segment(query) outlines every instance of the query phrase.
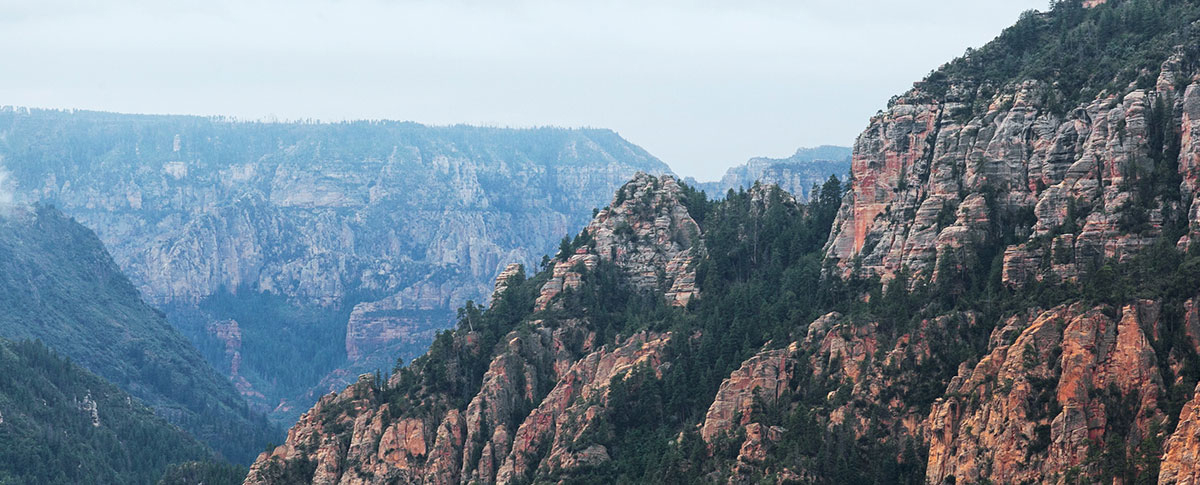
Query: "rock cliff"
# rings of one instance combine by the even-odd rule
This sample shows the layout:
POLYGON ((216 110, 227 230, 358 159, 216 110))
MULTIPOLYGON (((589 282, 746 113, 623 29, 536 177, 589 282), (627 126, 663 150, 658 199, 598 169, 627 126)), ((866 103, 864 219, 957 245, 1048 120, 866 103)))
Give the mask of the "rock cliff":
MULTIPOLYGON (((418 456, 431 443, 446 443, 407 478, 443 483, 577 482, 698 483, 1192 483, 1196 482, 1200 262, 1195 111, 1200 104, 1200 7, 1184 2, 1128 0, 1121 2, 1057 2, 1049 13, 1029 13, 992 43, 940 68, 877 114, 855 144, 849 188, 839 206, 828 207, 826 193, 807 204, 764 185, 718 202, 697 200, 689 189, 639 176, 576 239, 564 241, 558 257, 537 276, 503 289, 499 305, 475 317, 469 308, 455 335, 379 390, 405 411, 388 423, 420 418, 426 439, 405 456, 418 456), (684 214, 701 230, 690 245, 666 244, 663 228, 690 227, 684 214), (488 339, 482 322, 522 314, 501 338, 488 339), (700 292, 680 307, 669 289, 683 279, 700 292), (510 294, 522 297, 528 312, 511 312, 510 294), (692 261, 672 265, 683 248, 692 261)), ((273 483, 314 457, 330 456, 328 469, 357 470, 342 450, 284 458, 292 443, 260 458, 248 483, 273 483)), ((387 467, 361 475, 341 471, 336 480, 386 481, 387 467)), ((349 424, 363 413, 323 412, 349 424)))
MULTIPOLYGON (((1108 260, 1124 261, 1155 240, 1165 225, 1178 224, 1182 217, 1196 227, 1195 215, 1184 215, 1189 207, 1196 207, 1195 144, 1192 139, 1194 109, 1200 101, 1200 90, 1180 53, 1164 61, 1154 82, 1131 83, 1061 114, 1048 104, 1055 96, 1044 82, 1028 81, 1006 87, 987 99, 986 108, 974 110, 962 100, 971 86, 954 86, 946 97, 936 98, 921 86, 895 99, 888 110, 874 117, 856 143, 852 169, 855 182, 838 217, 826 254, 843 270, 880 275, 886 280, 903 268, 932 277, 937 267, 958 267, 979 257, 988 265, 997 251, 1003 254, 1003 276, 1007 284, 1020 285, 1051 276, 1068 281, 1108 260)), ((1187 234, 1179 243, 1185 247, 1193 236, 1187 234)))
MULTIPOLYGON (((252 412, 237 391, 159 312, 142 300, 136 288, 120 271, 94 233, 56 209, 41 205, 7 207, 0 216, 0 353, 7 352, 4 338, 15 342, 36 341, 72 362, 70 371, 51 380, 77 372, 76 365, 89 371, 86 381, 106 381, 104 395, 76 389, 66 394, 47 389, 44 399, 59 400, 54 407, 68 406, 86 412, 93 427, 123 427, 130 433, 120 439, 136 441, 136 432, 127 421, 113 422, 112 414, 98 405, 132 397, 138 400, 132 408, 148 407, 169 423, 146 423, 144 431, 160 426, 174 430, 175 425, 191 434, 186 447, 196 438, 234 463, 249 463, 266 443, 270 442, 281 430, 269 426, 262 414, 252 412)), ((24 394, 25 385, 36 387, 37 383, 17 380, 3 386, 0 398, 0 413, 23 428, 15 436, 51 434, 57 420, 54 414, 32 413, 29 421, 16 422, 14 400, 34 399, 24 394)), ((230 343, 224 350, 238 361, 238 329, 235 322, 217 323, 213 329, 230 343)), ((92 455, 106 455, 102 461, 124 460, 115 445, 92 455)), ((97 432, 83 441, 104 440, 104 432, 97 432)), ((27 456, 17 461, 41 462, 27 456)), ((1 467, 22 464, 2 461, 1 467)))
POLYGON ((409 123, 367 122, 324 124, 235 122, 208 118, 8 109, 0 110, 0 157, 23 199, 49 201, 97 232, 121 268, 151 303, 167 311, 170 318, 261 410, 303 408, 312 403, 305 395, 342 387, 358 372, 389 366, 398 353, 409 360, 423 352, 437 330, 453 324, 454 310, 468 300, 487 301, 492 281, 507 263, 520 262, 531 268, 563 235, 587 224, 587 214, 637 171, 667 173, 667 166, 610 131, 553 129, 508 130, 459 126, 436 128, 409 123), (240 328, 240 346, 232 353, 226 324, 234 319, 240 328), (280 346, 306 348, 315 359, 281 352, 280 346))
POLYGON ((325 396, 292 427, 285 444, 261 456, 252 469, 246 483, 285 483, 297 479, 319 483, 520 483, 566 475, 610 460, 607 448, 596 439, 608 432, 610 414, 624 411, 611 408, 612 386, 636 386, 662 378, 672 334, 644 331, 602 342, 605 334, 589 321, 589 311, 562 302, 573 291, 584 291, 589 273, 609 264, 631 290, 676 306, 698 296, 694 287, 680 282, 695 275, 686 255, 701 252, 698 227, 680 201, 680 188, 674 178, 639 174, 619 190, 612 204, 599 212, 576 240, 580 244, 558 259, 542 278, 517 282, 521 269, 509 266, 506 277, 496 279, 494 305, 510 305, 513 291, 528 295, 532 315, 494 341, 494 349, 480 343, 487 339, 486 318, 460 323, 460 332, 446 343, 457 354, 444 363, 425 356, 384 383, 367 374, 340 393, 325 396), (468 368, 472 360, 486 364, 476 386, 455 405, 452 391, 430 389, 446 383, 429 381, 414 388, 412 382, 433 366, 468 368))

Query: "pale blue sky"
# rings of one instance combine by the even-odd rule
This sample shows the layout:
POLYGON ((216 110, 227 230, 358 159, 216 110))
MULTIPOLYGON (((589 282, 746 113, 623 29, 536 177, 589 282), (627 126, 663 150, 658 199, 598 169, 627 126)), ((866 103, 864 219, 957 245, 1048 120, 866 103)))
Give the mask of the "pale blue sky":
POLYGON ((93 109, 124 112, 228 115, 254 119, 400 119, 432 124, 470 123, 504 126, 560 125, 612 128, 662 159, 679 173, 710 180, 751 156, 786 156, 802 145, 850 144, 872 114, 934 67, 994 37, 1025 9, 1046 7, 1046 0, 966 1, 602 0, 301 0, 283 1, 187 0, 168 2, 153 0, 0 0, 0 105, 93 109))

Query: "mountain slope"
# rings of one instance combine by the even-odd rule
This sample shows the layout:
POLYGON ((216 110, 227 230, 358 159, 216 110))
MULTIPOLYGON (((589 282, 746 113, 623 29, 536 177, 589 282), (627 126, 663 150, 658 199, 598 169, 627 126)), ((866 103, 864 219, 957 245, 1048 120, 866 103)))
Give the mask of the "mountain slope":
POLYGON ((522 483, 530 481, 646 481, 672 477, 685 484, 705 473, 680 461, 698 459, 706 447, 696 429, 723 378, 770 340, 787 338, 802 313, 766 323, 752 313, 757 305, 814 307, 817 294, 802 291, 820 277, 819 253, 841 193, 836 184, 826 186, 830 193, 808 209, 777 189, 760 186, 715 205, 673 179, 641 175, 619 190, 609 209, 602 210, 579 236, 564 246, 550 268, 527 280, 522 272, 507 281, 491 309, 465 308, 457 331, 440 335, 428 354, 386 380, 368 374, 340 394, 326 396, 293 427, 285 444, 256 461, 246 483, 322 482, 377 483, 424 480, 428 483, 522 483), (763 236, 756 240, 741 236, 752 233, 763 236))
POLYGON ((306 123, 254 123, 192 117, 8 109, 0 111, 0 156, 25 199, 49 201, 94 230, 135 285, 260 409, 288 424, 322 392, 342 387, 359 372, 390 364, 398 354, 410 359, 424 352, 437 330, 453 324, 454 310, 468 300, 486 301, 492 279, 509 261, 535 265, 559 240, 587 222, 587 215, 638 169, 662 174, 667 166, 609 130, 540 128, 519 130, 461 126, 433 127, 398 122, 306 123))
POLYGON ((167 422, 111 384, 62 358, 39 343, 27 341, 14 343, 0 338, 0 443, 0 483, 82 484, 129 483, 151 484, 156 482, 170 464, 190 460, 215 460, 213 453, 205 446, 167 422))
POLYGON ((93 233, 50 206, 39 206, 27 209, 12 209, 0 221, 0 332, 0 337, 11 339, 35 339, 128 392, 154 409, 156 413, 200 438, 230 460, 246 463, 274 434, 262 417, 251 412, 241 397, 158 312, 144 303, 131 283, 122 275, 93 233))
POLYGON ((1200 73, 1199 5, 1169 0, 1057 2, 1050 13, 1029 13, 994 42, 935 72, 875 117, 855 145, 850 190, 828 185, 813 204, 803 204, 763 186, 719 203, 706 201, 682 186, 673 198, 701 230, 692 265, 696 293, 682 309, 664 291, 638 290, 639 278, 672 274, 667 265, 630 273, 618 270, 630 255, 656 253, 656 238, 638 232, 674 203, 661 200, 637 210, 622 189, 612 205, 649 218, 611 233, 637 236, 635 248, 595 254, 591 229, 564 246, 560 262, 523 283, 512 280, 495 306, 482 313, 466 308, 458 329, 388 381, 367 376, 336 396, 327 396, 292 429, 285 445, 259 457, 246 483, 319 482, 382 483, 399 478, 438 483, 1196 483, 1200 355, 1200 258, 1195 139, 1200 73))

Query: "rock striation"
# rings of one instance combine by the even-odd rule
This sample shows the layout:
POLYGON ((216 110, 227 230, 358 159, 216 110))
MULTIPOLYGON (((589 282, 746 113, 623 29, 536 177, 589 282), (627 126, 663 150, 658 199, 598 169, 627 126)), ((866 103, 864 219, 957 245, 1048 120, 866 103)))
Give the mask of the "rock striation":
MULTIPOLYGON (((785 349, 764 350, 746 361, 723 382, 707 412, 699 433, 706 442, 711 443, 724 434, 750 425, 753 417, 755 403, 771 403, 781 398, 791 385, 791 376, 795 371, 795 356, 799 348, 796 343, 785 349)), ((757 439, 761 442, 761 433, 757 439)))
MULTIPOLYGON (((1200 235, 1200 124, 1200 71, 1195 46, 1157 50, 1165 43, 1194 38, 1200 11, 1185 3, 1126 2, 1058 2, 1050 13, 1029 13, 992 45, 937 70, 874 117, 853 148, 850 185, 819 253, 759 252, 758 225, 720 220, 765 209, 782 246, 804 239, 807 226, 833 217, 826 210, 798 223, 765 202, 796 203, 794 198, 767 198, 761 187, 695 213, 711 232, 707 247, 744 249, 728 241, 753 242, 747 254, 719 260, 700 243, 663 236, 690 225, 672 209, 670 181, 639 176, 573 241, 565 241, 554 264, 524 287, 533 314, 493 346, 479 387, 456 405, 443 393, 411 405, 390 423, 418 417, 426 430, 441 426, 448 447, 416 474, 449 483, 537 483, 644 478, 622 476, 621 451, 657 450, 653 479, 732 483, 819 483, 896 482, 955 483, 1196 483, 1198 447, 1197 353, 1200 349, 1194 242, 1200 235), (615 267, 629 285, 677 303, 679 281, 711 283, 701 301, 654 309, 657 319, 624 336, 599 323, 589 278, 615 267), (1088 58, 1048 66, 1043 58, 1099 50, 1123 60, 1097 31, 1150 34, 1154 52, 1128 43, 1115 50, 1145 53, 1125 74, 1087 73, 1088 58), (690 410, 679 422, 625 429, 634 444, 602 437, 642 410, 629 392, 653 405, 671 384, 675 408, 690 410), (1131 29, 1127 20, 1167 10, 1187 13, 1172 34, 1131 29), (678 378, 678 369, 712 383, 711 394, 692 396, 678 378), (801 298, 809 283, 833 304, 801 298), (758 270, 775 271, 779 280, 754 275, 758 270), (697 266, 696 276, 670 270, 697 266)), ((440 366, 423 375, 454 376, 482 336, 460 330, 440 366)), ((640 322, 625 303, 605 318, 640 322)), ((266 454, 254 468, 296 467, 266 454)), ((272 475, 252 475, 250 483, 279 483, 272 475)))
POLYGON ((938 484, 950 476, 963 483, 985 479, 1006 482, 1041 481, 1073 469, 1084 476, 1094 476, 1104 464, 1095 458, 1107 445, 1128 448, 1132 455, 1153 431, 1152 424, 1164 421, 1158 406, 1165 390, 1158 373, 1154 350, 1143 330, 1156 328, 1160 311, 1154 302, 1145 301, 1122 308, 1117 319, 1107 315, 1104 308, 1088 308, 1080 304, 1065 306, 1025 317, 1014 317, 993 333, 993 349, 971 369, 964 368, 950 383, 943 398, 937 399, 929 416, 930 451, 927 481, 938 484), (1119 437, 1119 441, 1104 445, 1106 437, 1119 437), (1119 416, 1131 410, 1129 419, 1119 416))
MULTIPOLYGON (((995 95, 986 111, 974 116, 962 102, 934 99, 917 89, 896 99, 891 108, 875 117, 856 143, 852 171, 855 183, 847 196, 827 247, 827 254, 846 273, 857 264, 861 272, 889 278, 904 267, 918 275, 932 276, 938 266, 958 266, 997 242, 1013 237, 1021 241, 1002 248, 1004 281, 1015 286, 1051 275, 1067 281, 1105 260, 1126 260, 1155 239, 1172 207, 1160 199, 1148 200, 1133 188, 1138 176, 1152 170, 1153 159, 1164 156, 1150 141, 1160 137, 1166 120, 1181 115, 1184 134, 1190 131, 1189 107, 1200 99, 1200 86, 1180 84, 1187 79, 1176 58, 1167 61, 1154 87, 1102 96, 1062 116, 1045 106, 1047 86, 1032 80, 995 95), (1144 214, 1135 213, 1138 207, 1148 207, 1144 214)), ((1182 188, 1189 202, 1196 193, 1196 178, 1185 174, 1196 149, 1186 134, 1178 162, 1185 176, 1182 188)))
POLYGON ((1176 430, 1167 441, 1159 475, 1159 483, 1165 484, 1192 485, 1200 483, 1200 392, 1193 392, 1193 399, 1186 404, 1181 413, 1176 430))

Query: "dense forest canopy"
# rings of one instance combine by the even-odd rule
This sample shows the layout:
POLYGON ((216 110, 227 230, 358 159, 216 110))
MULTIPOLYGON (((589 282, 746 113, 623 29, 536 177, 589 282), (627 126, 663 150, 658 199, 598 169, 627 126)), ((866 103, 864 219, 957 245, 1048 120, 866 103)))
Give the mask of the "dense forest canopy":
POLYGON ((1061 113, 1094 99, 1103 92, 1120 94, 1131 84, 1143 89, 1154 86, 1163 62, 1182 47, 1185 59, 1196 60, 1200 51, 1200 28, 1193 24, 1200 19, 1200 5, 1184 0, 1112 0, 1087 9, 1080 0, 1053 1, 1049 12, 1029 11, 993 41, 978 49, 968 49, 965 54, 934 71, 917 85, 919 92, 936 98, 966 103, 970 114, 982 114, 995 94, 1013 84, 1032 80, 1053 87, 1046 92, 1048 104, 1061 113))
POLYGON ((0 309, 0 335, 12 339, 36 339, 130 393, 234 462, 249 463, 267 442, 277 438, 278 431, 267 424, 265 418, 252 412, 227 379, 213 371, 196 350, 166 320, 162 314, 142 301, 139 292, 116 267, 95 234, 54 208, 42 205, 8 214, 0 220, 0 309))
POLYGON ((192 461, 215 467, 218 459, 212 450, 183 431, 154 414, 150 409, 109 383, 58 355, 39 342, 0 340, 0 444, 0 483, 26 484, 41 483, 111 484, 116 483, 155 484, 171 464, 192 461))

